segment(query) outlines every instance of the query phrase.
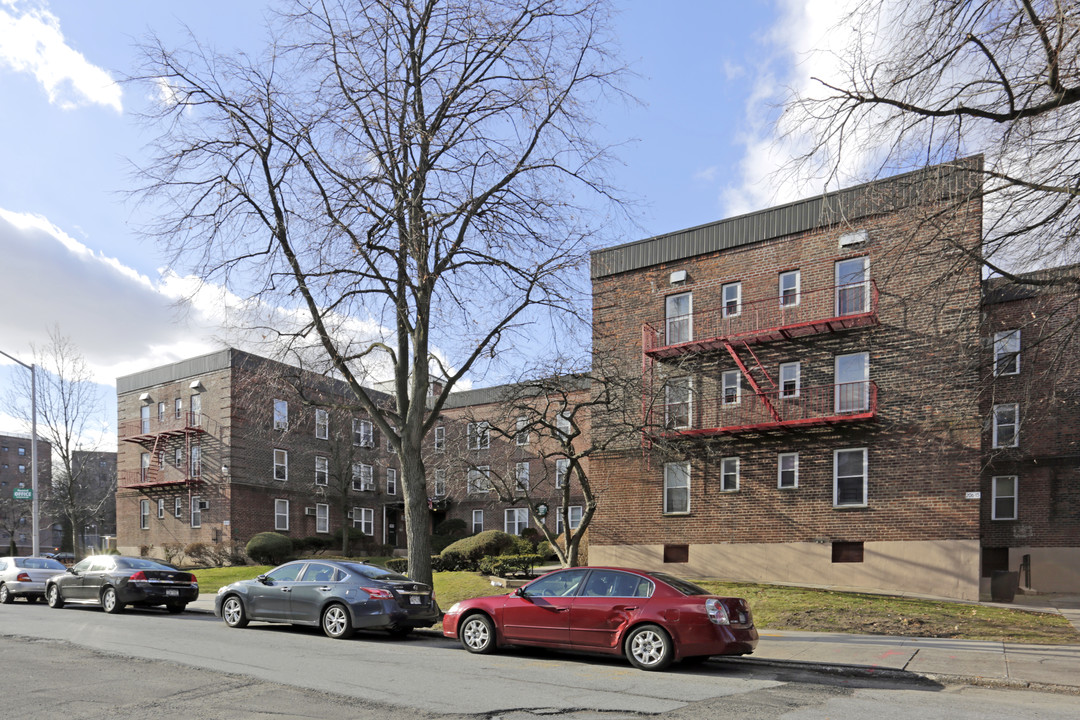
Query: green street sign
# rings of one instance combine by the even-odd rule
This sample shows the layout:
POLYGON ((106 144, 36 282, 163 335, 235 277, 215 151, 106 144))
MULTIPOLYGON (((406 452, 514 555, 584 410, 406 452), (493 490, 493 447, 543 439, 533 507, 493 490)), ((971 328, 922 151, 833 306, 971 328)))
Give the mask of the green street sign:
POLYGON ((16 488, 13 492, 13 498, 17 500, 31 500, 33 497, 33 492, 32 488, 16 488))

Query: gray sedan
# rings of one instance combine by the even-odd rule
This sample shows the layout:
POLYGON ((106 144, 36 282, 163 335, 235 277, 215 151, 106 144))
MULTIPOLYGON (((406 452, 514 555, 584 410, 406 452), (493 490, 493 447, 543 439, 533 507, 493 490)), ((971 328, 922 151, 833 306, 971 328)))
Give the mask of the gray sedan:
POLYGON ((354 562, 301 560, 284 564, 254 579, 236 582, 220 589, 215 600, 215 613, 230 627, 240 628, 252 621, 318 626, 331 638, 348 638, 359 628, 385 630, 398 637, 407 635, 412 629, 434 625, 440 618, 441 614, 431 588, 380 566, 354 562))
POLYGON ((18 596, 25 597, 28 602, 34 602, 45 595, 46 581, 52 577, 66 573, 66 567, 56 560, 40 557, 1 557, 0 562, 0 603, 9 604, 18 596))

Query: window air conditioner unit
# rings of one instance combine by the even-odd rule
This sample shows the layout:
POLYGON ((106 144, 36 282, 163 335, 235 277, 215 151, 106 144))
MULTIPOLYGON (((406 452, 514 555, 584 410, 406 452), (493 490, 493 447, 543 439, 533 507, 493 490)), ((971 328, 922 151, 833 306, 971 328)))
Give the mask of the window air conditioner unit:
POLYGON ((209 509, 209 503, 210 502, 202 500, 204 501, 199 501, 198 506, 200 511, 209 509))
POLYGON ((313 507, 305 507, 304 512, 306 516, 315 516, 316 514, 316 509, 313 507))
POLYGON ((347 514, 347 519, 348 519, 352 520, 354 516, 353 511, 348 511, 347 514))

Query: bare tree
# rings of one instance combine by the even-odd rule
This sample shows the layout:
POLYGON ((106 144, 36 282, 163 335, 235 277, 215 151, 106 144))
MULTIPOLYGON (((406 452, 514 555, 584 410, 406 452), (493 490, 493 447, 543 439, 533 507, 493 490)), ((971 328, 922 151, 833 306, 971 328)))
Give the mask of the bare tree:
POLYGON ((273 331, 294 348, 314 345, 328 370, 340 376, 402 457, 410 576, 430 582, 430 543, 425 471, 420 449, 448 394, 466 373, 479 373, 524 334, 522 329, 545 314, 573 310, 582 289, 570 282, 598 226, 575 194, 611 198, 603 178, 607 152, 591 139, 590 103, 609 91, 617 74, 606 47, 607 6, 600 0, 430 0, 406 4, 393 0, 300 0, 277 24, 281 36, 260 59, 216 55, 203 48, 175 52, 156 43, 147 48, 148 70, 143 77, 162 91, 160 152, 146 170, 146 197, 169 209, 158 231, 177 261, 207 281, 225 283, 243 296, 286 308, 281 316, 303 318, 291 325, 275 321, 273 331), (372 368, 388 368, 395 406, 384 408, 360 382, 372 368), (429 401, 431 369, 446 381, 429 401))

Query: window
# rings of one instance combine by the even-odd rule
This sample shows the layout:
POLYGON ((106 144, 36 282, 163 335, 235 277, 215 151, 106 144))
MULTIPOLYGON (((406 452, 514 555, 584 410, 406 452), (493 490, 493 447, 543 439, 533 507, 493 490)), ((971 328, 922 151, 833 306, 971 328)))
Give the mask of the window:
POLYGON ((183 411, 182 398, 175 398, 174 403, 174 418, 178 419, 182 418, 183 411))
POLYGON ((316 503, 316 533, 329 533, 329 504, 323 503, 316 503))
MULTIPOLYGON (((575 532, 580 526, 583 514, 583 510, 582 506, 570 506, 568 509, 568 517, 570 529, 575 532)), ((563 523, 563 507, 558 507, 556 515, 556 534, 561 534, 564 532, 563 523)))
POLYGON ((528 511, 524 508, 511 508, 505 510, 504 525, 504 531, 509 534, 516 535, 520 535, 523 530, 528 527, 528 511))
POLYGON ((800 270, 794 270, 780 273, 778 286, 779 294, 779 303, 781 307, 788 307, 797 306, 800 301, 800 270))
POLYGON ((864 543, 860 541, 856 542, 833 541, 832 546, 832 563, 862 563, 864 560, 864 543))
POLYGON ((468 449, 473 450, 480 450, 489 449, 490 445, 490 430, 488 422, 480 422, 478 423, 469 423, 467 427, 467 439, 468 449))
POLYGON ((475 534, 484 531, 484 514, 483 510, 472 510, 472 533, 475 534))
MULTIPOLYGON (((140 432, 145 434, 150 432, 150 406, 145 405, 140 408, 140 432)), ((19 455, 25 455, 25 449, 21 447, 19 449, 19 455)))
POLYGON ((516 463, 515 474, 515 480, 516 484, 515 488, 517 493, 527 493, 530 488, 530 463, 526 461, 516 463))
POLYGON ((668 463, 664 465, 664 513, 669 514, 675 514, 688 513, 690 508, 690 465, 687 461, 679 463, 668 463))
POLYGON ((1018 447, 1019 426, 1018 404, 1004 404, 993 406, 993 448, 1018 447))
POLYGON ((740 400, 741 389, 740 372, 737 370, 723 372, 721 377, 722 381, 722 405, 728 405, 739 404, 740 400))
POLYGON ((839 355, 834 358, 835 396, 835 412, 840 413, 865 411, 868 407, 869 397, 868 377, 869 371, 869 354, 864 352, 846 355, 839 355))
POLYGON ((798 488, 798 462, 799 456, 797 452, 783 453, 778 454, 778 488, 798 488))
POLYGON ((273 426, 275 430, 288 430, 288 406, 287 401, 275 399, 273 402, 273 426))
POLYGON ((275 480, 288 481, 288 454, 286 450, 274 449, 273 453, 274 465, 274 476, 275 480))
POLYGON ((285 499, 275 499, 274 511, 275 515, 275 530, 284 531, 289 531, 289 500, 285 499))
POLYGON ((328 486, 328 458, 323 456, 315 456, 315 485, 322 486, 328 486))
POLYGON ((524 446, 529 444, 529 433, 527 429, 528 419, 524 416, 520 416, 516 418, 516 432, 515 441, 518 446, 524 446))
POLYGON ((165 500, 162 498, 157 500, 157 515, 158 519, 163 519, 165 515, 165 500))
POLYGON ((693 339, 692 318, 692 293, 688 292, 669 296, 665 299, 665 324, 666 344, 671 345, 688 342, 693 339))
POLYGON ((555 485, 556 489, 560 489, 568 482, 569 463, 569 459, 565 458, 560 458, 555 461, 556 476, 555 479, 555 485))
POLYGON ((140 501, 140 529, 147 530, 149 529, 150 508, 150 502, 147 498, 140 501))
MULTIPOLYGON (((140 453, 140 482, 144 483, 149 481, 150 463, 150 453, 140 453)), ((20 472, 24 472, 24 466, 20 464, 20 472)))
POLYGON ((686 377, 669 379, 665 386, 665 429, 682 429, 689 428, 691 424, 692 398, 692 378, 686 377))
POLYGON ((434 450, 437 452, 445 452, 445 428, 442 426, 437 426, 434 430, 434 450))
POLYGON ((18 472, 21 474, 26 474, 26 465, 24 464, 19 464, 18 467, 18 472))
POLYGON ((469 469, 467 479, 467 492, 471 494, 487 493, 490 489, 490 468, 486 465, 469 469))
POLYGON ((328 411, 321 409, 315 409, 315 438, 324 440, 328 439, 329 431, 329 420, 328 411))
POLYGON ((157 467, 159 472, 164 470, 165 462, 165 451, 158 451, 157 456, 157 467))
POLYGON ((397 433, 397 428, 393 425, 389 426, 390 431, 386 437, 386 451, 391 454, 396 454, 396 448, 393 442, 394 437, 397 433))
POLYGON ((565 441, 569 437, 572 431, 572 424, 568 412, 564 410, 559 413, 556 417, 556 426, 558 434, 557 439, 565 441))
POLYGON ((191 426, 196 427, 200 427, 202 418, 201 407, 201 395, 195 394, 190 397, 191 426))
POLYGON ((1019 373, 1020 365, 1020 329, 995 333, 994 338, 994 375, 1013 375, 1019 373))
POLYGON ((1017 520, 1017 500, 1018 476, 994 476, 992 480, 992 520, 1017 520))
POLYGON ((437 497, 442 497, 446 495, 446 470, 441 468, 434 471, 434 495, 437 497))
POLYGON ((865 506, 867 502, 867 452, 865 448, 859 449, 834 450, 834 507, 853 506, 865 506))
POLYGON ((393 468, 386 468, 386 491, 388 495, 397 495, 397 469, 393 468))
POLYGON ((373 439, 373 427, 370 420, 363 420, 353 419, 353 444, 360 447, 370 448, 374 446, 373 439))
POLYGON ((190 460, 190 478, 197 478, 201 476, 201 448, 198 446, 191 447, 190 460))
POLYGON ((740 470, 740 461, 738 457, 726 457, 721 459, 721 492, 732 492, 739 490, 740 470))
POLYGON ((178 518, 182 517, 182 504, 183 502, 181 497, 174 497, 174 517, 178 518))
POLYGON ((201 527, 201 513, 205 506, 199 497, 193 497, 191 501, 191 513, 190 526, 193 528, 197 528, 201 527))
POLYGON ((182 468, 184 463, 184 452, 183 447, 177 447, 174 451, 174 465, 178 468, 182 468))
POLYGON ((374 536, 374 510, 371 508, 353 508, 353 527, 359 527, 363 535, 374 536))
POLYGON ((25 456, 26 454, 26 448, 23 446, 19 446, 17 452, 18 456, 25 456))
POLYGON ((784 398, 791 398, 798 397, 800 393, 801 381, 801 365, 798 361, 789 363, 784 363, 779 366, 779 397, 784 398))
POLYGON ((870 287, 868 280, 868 257, 860 257, 846 260, 837 261, 835 265, 836 305, 835 311, 837 316, 842 316, 866 312, 869 308, 870 287))
POLYGON ((354 490, 361 491, 370 491, 374 490, 373 469, 371 465, 360 463, 354 463, 352 467, 352 485, 354 490))
POLYGON ((166 403, 162 401, 158 403, 157 410, 158 423, 162 423, 165 421, 166 407, 166 403))

